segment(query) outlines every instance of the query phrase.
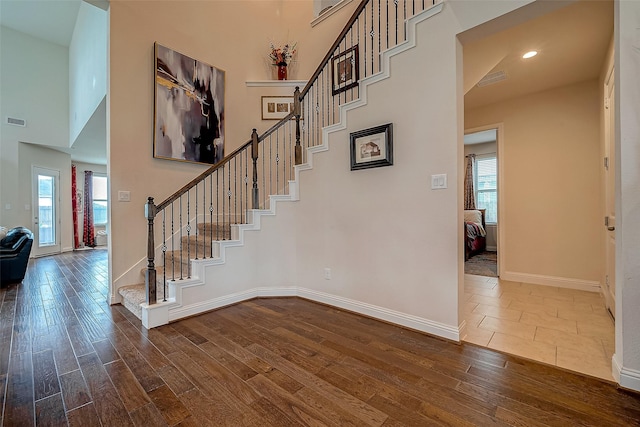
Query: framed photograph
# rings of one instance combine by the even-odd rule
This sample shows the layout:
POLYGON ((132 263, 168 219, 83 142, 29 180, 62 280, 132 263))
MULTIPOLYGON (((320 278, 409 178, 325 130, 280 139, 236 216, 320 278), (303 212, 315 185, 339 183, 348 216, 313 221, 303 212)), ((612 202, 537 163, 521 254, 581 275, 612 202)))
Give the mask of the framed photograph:
POLYGON ((335 95, 341 92, 345 91, 358 85, 359 75, 358 45, 356 45, 332 58, 332 93, 335 95))
POLYGON ((210 164, 215 164, 224 158, 224 132, 225 111, 224 107, 225 89, 225 72, 217 68, 155 43, 155 87, 153 156, 156 158, 210 164))
POLYGON ((294 96, 262 96, 262 120, 280 120, 286 117, 291 112, 294 110, 294 96))
POLYGON ((350 134, 351 170, 355 170, 362 169, 393 165, 393 151, 392 128, 392 123, 387 124, 360 131, 354 132, 350 134))

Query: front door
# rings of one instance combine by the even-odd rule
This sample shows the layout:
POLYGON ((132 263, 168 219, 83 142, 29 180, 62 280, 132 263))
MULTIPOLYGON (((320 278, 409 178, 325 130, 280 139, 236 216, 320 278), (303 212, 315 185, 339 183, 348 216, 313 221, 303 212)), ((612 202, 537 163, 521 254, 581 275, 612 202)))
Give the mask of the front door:
POLYGON ((605 225, 606 229, 605 248, 605 287, 604 291, 607 307, 615 318, 615 241, 616 237, 615 228, 615 118, 615 105, 614 78, 613 67, 609 72, 605 84, 605 158, 604 162, 605 174, 605 225))
POLYGON ((33 196, 33 229, 35 239, 31 254, 35 257, 60 253, 59 206, 60 202, 59 191, 60 171, 48 169, 33 166, 32 170, 33 196))

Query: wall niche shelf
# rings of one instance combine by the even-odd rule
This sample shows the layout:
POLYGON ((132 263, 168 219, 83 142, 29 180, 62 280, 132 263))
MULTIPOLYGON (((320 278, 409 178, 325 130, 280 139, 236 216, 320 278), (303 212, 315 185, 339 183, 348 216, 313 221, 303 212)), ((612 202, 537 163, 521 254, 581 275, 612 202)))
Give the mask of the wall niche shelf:
POLYGON ((246 86, 249 87, 294 87, 299 86, 301 90, 303 89, 307 82, 308 81, 302 80, 254 80, 252 81, 246 81, 246 86))

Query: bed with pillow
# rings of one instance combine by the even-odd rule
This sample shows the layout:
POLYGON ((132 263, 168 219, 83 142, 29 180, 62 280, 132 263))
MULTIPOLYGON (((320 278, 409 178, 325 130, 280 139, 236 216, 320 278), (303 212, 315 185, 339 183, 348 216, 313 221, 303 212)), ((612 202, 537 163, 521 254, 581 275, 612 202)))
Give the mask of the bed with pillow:
POLYGON ((465 260, 466 260, 473 256, 486 250, 486 236, 485 209, 478 209, 474 210, 464 210, 464 225, 465 247, 465 260))

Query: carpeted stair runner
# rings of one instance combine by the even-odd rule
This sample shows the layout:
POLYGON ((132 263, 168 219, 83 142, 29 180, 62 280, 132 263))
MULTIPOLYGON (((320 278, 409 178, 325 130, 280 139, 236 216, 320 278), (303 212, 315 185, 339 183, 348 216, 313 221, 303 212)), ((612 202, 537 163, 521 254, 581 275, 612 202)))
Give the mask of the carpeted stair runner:
MULTIPOLYGON (((196 226, 198 235, 182 236, 182 252, 176 247, 174 251, 169 250, 165 253, 164 260, 162 255, 154 261, 158 264, 166 263, 166 280, 185 278, 190 277, 191 259, 212 258, 212 248, 214 248, 213 257, 218 257, 217 249, 212 245, 214 241, 231 240, 231 224, 222 224, 218 226, 214 224, 201 223, 196 226)), ((141 304, 146 300, 144 281, 142 283, 120 287, 118 291, 122 298, 122 304, 141 320, 142 314, 141 304)), ((156 289, 158 300, 162 300, 165 267, 161 265, 156 265, 156 289)), ((141 270, 141 275, 144 280, 146 268, 141 270)))

